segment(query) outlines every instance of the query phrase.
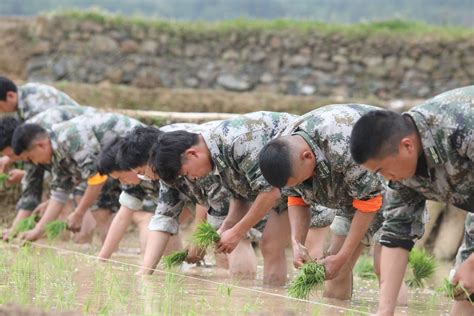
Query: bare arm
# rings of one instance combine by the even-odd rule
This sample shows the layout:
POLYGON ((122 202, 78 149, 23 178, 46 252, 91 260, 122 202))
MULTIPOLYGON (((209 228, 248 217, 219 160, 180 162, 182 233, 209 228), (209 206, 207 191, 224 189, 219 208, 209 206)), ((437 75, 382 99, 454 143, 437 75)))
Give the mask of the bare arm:
POLYGON ((68 217, 68 225, 71 230, 76 231, 80 229, 84 215, 86 212, 93 204, 100 194, 103 186, 104 186, 105 182, 97 185, 88 185, 85 192, 75 210, 68 217))
POLYGON ((20 238, 32 241, 36 240, 40 238, 44 232, 46 224, 56 219, 63 209, 64 203, 58 201, 53 199, 51 199, 46 210, 44 214, 36 225, 34 229, 26 232, 20 235, 20 238))
POLYGON ((149 231, 148 234, 147 243, 143 262, 141 267, 138 273, 144 275, 153 273, 153 270, 159 262, 162 256, 168 242, 171 236, 169 233, 160 231, 149 231))

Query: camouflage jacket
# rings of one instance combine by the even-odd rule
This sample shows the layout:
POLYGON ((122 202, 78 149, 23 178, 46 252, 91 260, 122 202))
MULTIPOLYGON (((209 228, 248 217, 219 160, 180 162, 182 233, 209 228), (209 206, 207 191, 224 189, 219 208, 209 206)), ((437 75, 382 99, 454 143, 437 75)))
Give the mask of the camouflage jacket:
POLYGON ((300 117, 285 131, 282 135, 299 135, 308 143, 316 158, 315 176, 294 187, 282 189, 282 194, 289 196, 299 196, 309 205, 319 205, 335 209, 344 214, 353 214, 356 210, 353 206, 353 199, 366 200, 381 194, 382 190, 382 182, 379 176, 370 173, 362 168, 353 161, 349 148, 350 144, 349 140, 353 125, 361 116, 370 111, 378 108, 371 106, 359 104, 343 104, 339 105, 330 105, 312 111, 300 117))
POLYGON ((68 105, 79 106, 79 104, 67 95, 53 87, 44 84, 36 83, 29 83, 19 87, 18 92, 17 117, 21 122, 25 121, 50 108, 61 105, 68 105))
MULTIPOLYGON (((386 187, 386 195, 387 205, 384 211, 385 219, 383 234, 392 238, 403 239, 414 239, 422 236, 409 236, 409 231, 403 227, 409 227, 416 213, 422 213, 427 199, 449 203, 469 212, 474 212, 474 85, 446 92, 413 108, 403 114, 411 117, 417 128, 420 136, 424 154, 418 162, 417 173, 411 178, 397 182, 387 182, 386 187)), ((418 233, 422 234, 422 230, 418 233)))
MULTIPOLYGON (((25 163, 24 168, 25 174, 21 181, 22 189, 21 197, 16 205, 16 210, 28 210, 33 211, 36 206, 40 203, 42 196, 44 174, 45 170, 50 170, 50 165, 38 165, 36 166, 30 163, 25 163)), ((48 130, 55 124, 67 121, 77 116, 85 114, 91 114, 96 112, 95 108, 77 106, 71 105, 73 106, 59 106, 48 109, 38 114, 26 121, 26 123, 37 124, 48 130)))
POLYGON ((150 208, 156 209, 156 203, 159 191, 159 181, 140 181, 139 185, 122 185, 122 192, 119 199, 120 204, 132 210, 142 210, 150 208))
POLYGON ((203 130, 201 134, 203 136, 211 155, 214 165, 214 174, 220 178, 222 184, 227 188, 234 198, 243 200, 254 201, 259 193, 265 191, 269 191, 272 187, 264 178, 259 168, 258 156, 261 149, 271 140, 285 129, 297 116, 286 113, 268 112, 262 111, 247 114, 223 121, 218 125, 212 128, 203 130))
POLYGON ((136 120, 123 115, 112 113, 100 113, 100 115, 93 114, 83 115, 63 123, 57 124, 51 128, 50 137, 53 150, 52 163, 52 171, 53 179, 51 183, 52 193, 52 197, 56 198, 60 201, 64 199, 64 195, 72 189, 74 185, 86 180, 97 173, 96 161, 102 147, 114 138, 123 136, 128 132, 135 127, 143 124, 136 120))
MULTIPOLYGON (((160 181, 160 188, 156 211, 150 222, 149 226, 149 230, 162 231, 174 234, 178 233, 179 224, 178 219, 186 203, 198 204, 209 207, 210 211, 224 216, 227 214, 229 205, 229 194, 225 188, 221 186, 218 178, 210 174, 209 176, 193 181, 185 177, 180 177, 171 184, 160 181)), ((165 126, 159 129, 166 131, 170 131, 182 129, 192 132, 199 132, 204 129, 220 124, 220 121, 214 121, 199 125, 195 124, 174 124, 165 126)))

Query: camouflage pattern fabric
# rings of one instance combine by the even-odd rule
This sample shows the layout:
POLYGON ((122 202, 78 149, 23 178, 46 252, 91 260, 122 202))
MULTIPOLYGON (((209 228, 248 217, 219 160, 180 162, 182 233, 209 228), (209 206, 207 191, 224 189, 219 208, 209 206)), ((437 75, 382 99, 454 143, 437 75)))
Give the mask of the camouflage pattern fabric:
MULTIPOLYGON (((25 174, 21 181, 22 189, 21 196, 16 205, 16 210, 22 210, 33 211, 35 208, 41 201, 43 189, 44 172, 51 169, 49 165, 41 165, 35 166, 34 164, 25 162, 24 167, 25 174)), ((37 124, 48 130, 55 124, 67 121, 80 115, 97 113, 94 108, 71 105, 72 106, 58 106, 47 109, 26 121, 25 123, 37 124)))
POLYGON ((52 169, 53 179, 51 183, 52 193, 52 199, 64 200, 64 195, 71 191, 74 185, 86 180, 97 173, 96 161, 102 147, 116 137, 124 136, 128 132, 135 127, 143 124, 136 120, 123 115, 112 113, 100 113, 100 115, 92 114, 88 114, 77 117, 66 122, 54 125, 51 129, 50 136, 53 151, 52 162, 52 169))
POLYGON ((21 121, 25 121, 46 110, 55 106, 66 105, 79 106, 79 104, 63 92, 62 92, 51 86, 39 83, 29 83, 19 87, 18 91, 17 118, 21 121))
MULTIPOLYGON (((424 232, 424 217, 425 201, 428 199, 448 203, 469 212, 474 212, 474 95, 474 86, 468 86, 443 93, 404 113, 412 119, 416 126, 420 135, 423 148, 423 157, 426 162, 426 167, 419 171, 411 178, 397 182, 390 181, 386 185, 386 197, 387 205, 384 210, 385 219, 381 243, 387 246, 393 245, 393 240, 412 241, 422 236, 424 232)), ((469 239, 472 245, 472 234, 469 239)))

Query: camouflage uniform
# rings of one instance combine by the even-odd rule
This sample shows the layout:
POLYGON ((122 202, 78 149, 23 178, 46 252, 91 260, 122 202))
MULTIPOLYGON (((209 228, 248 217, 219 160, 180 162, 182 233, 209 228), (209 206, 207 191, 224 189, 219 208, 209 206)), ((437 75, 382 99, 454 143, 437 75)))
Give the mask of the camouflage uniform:
MULTIPOLYGON (((226 187, 234 198, 253 202, 260 192, 270 191, 272 187, 263 177, 259 168, 258 156, 261 149, 270 141, 285 129, 297 116, 285 113, 269 112, 262 111, 239 116, 225 121, 213 128, 205 130, 201 133, 210 152, 214 165, 214 169, 213 174, 221 179, 222 185, 226 187)), ((275 209, 278 213, 287 208, 286 198, 281 198, 277 204, 275 209)))
MULTIPOLYGON (((167 232, 171 234, 177 234, 179 226, 178 219, 186 203, 198 204, 209 207, 208 215, 208 219, 211 223, 214 218, 227 215, 229 204, 229 197, 228 193, 223 187, 219 185, 219 179, 213 176, 209 176, 194 181, 184 177, 180 177, 171 184, 160 181, 159 195, 155 214, 152 218, 149 225, 150 230, 167 232)), ((219 124, 220 120, 199 125, 195 124, 173 124, 161 127, 160 130, 167 132, 178 130, 186 130, 190 132, 198 132, 203 128, 207 128, 219 124)))
MULTIPOLYGON (((43 185, 43 180, 45 175, 45 171, 50 171, 50 165, 39 165, 37 166, 31 163, 25 163, 24 168, 25 174, 22 179, 22 191, 21 196, 16 205, 16 210, 22 210, 33 211, 36 206, 40 203, 42 197, 43 185)), ((48 130, 55 124, 67 121, 79 115, 95 113, 96 112, 95 108, 75 106, 57 106, 48 109, 38 114, 26 121, 26 123, 37 124, 48 130)))
POLYGON ((423 148, 423 154, 418 161, 416 173, 412 178, 397 182, 390 181, 386 185, 386 193, 387 205, 384 210, 385 220, 383 227, 383 234, 380 242, 389 247, 402 247, 410 250, 415 240, 424 234, 424 211, 426 199, 449 203, 471 213, 466 217, 466 230, 464 244, 458 255, 459 260, 465 260, 474 248, 473 236, 474 227, 472 214, 474 207, 474 86, 469 86, 444 93, 404 113, 412 119, 418 130, 423 148))
POLYGON ((38 83, 28 83, 18 88, 18 98, 17 111, 16 115, 19 120, 23 122, 50 108, 61 105, 67 105, 78 106, 80 105, 64 93, 51 86, 38 83))
MULTIPOLYGON (((371 174, 356 164, 351 157, 349 149, 349 138, 354 124, 363 114, 379 108, 366 105, 356 104, 349 104, 345 105, 333 105, 322 107, 299 117, 282 135, 299 135, 308 143, 316 158, 315 176, 296 186, 282 189, 284 195, 301 197, 307 205, 318 205, 338 210, 331 229, 338 235, 347 235, 351 222, 356 210, 353 206, 353 199, 367 200, 382 194, 382 180, 376 175, 371 174)), ((381 225, 380 221, 374 220, 365 238, 369 239, 381 225)), ((377 212, 376 218, 382 218, 381 212, 377 212)))
MULTIPOLYGON (((53 178, 51 183, 52 193, 51 198, 62 202, 66 201, 68 192, 72 190, 73 186, 81 182, 86 180, 97 173, 96 159, 102 147, 115 137, 121 137, 135 127, 143 124, 136 120, 123 115, 111 113, 100 113, 100 115, 93 114, 89 115, 83 115, 66 122, 54 125, 51 130, 50 137, 53 150, 52 163, 52 170, 53 178)), ((109 178, 97 202, 97 206, 101 208, 108 208, 115 212, 118 208, 118 196, 120 189, 118 182, 109 178)))
POLYGON ((319 205, 312 205, 311 208, 311 213, 310 228, 321 228, 325 227, 330 226, 334 219, 336 214, 336 210, 319 205))
POLYGON ((159 190, 159 181, 140 181, 139 185, 126 185, 122 186, 122 191, 120 195, 119 202, 121 206, 124 206, 132 210, 149 212, 153 214, 157 206, 156 201, 159 190))

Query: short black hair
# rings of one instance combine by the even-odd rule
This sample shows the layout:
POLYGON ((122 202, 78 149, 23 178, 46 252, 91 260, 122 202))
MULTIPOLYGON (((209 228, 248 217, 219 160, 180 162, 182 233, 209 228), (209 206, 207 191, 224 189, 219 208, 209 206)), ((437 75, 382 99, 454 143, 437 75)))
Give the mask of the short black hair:
POLYGON ((416 128, 409 117, 392 111, 384 110, 375 110, 363 115, 355 124, 351 133, 350 146, 350 150, 352 157, 357 164, 362 164, 371 159, 379 159, 398 152, 398 145, 401 139, 415 132, 416 128))
POLYGON ((181 155, 188 149, 198 143, 199 139, 199 134, 192 133, 182 130, 167 132, 162 135, 152 149, 150 155, 149 164, 153 170, 163 181, 172 183, 179 175, 182 165, 182 159, 181 155))
POLYGON ((11 146, 12 137, 16 128, 20 125, 20 123, 15 117, 9 116, 4 117, 0 118, 0 151, 2 151, 6 148, 10 146, 11 146))
POLYGON ((290 154, 291 150, 288 141, 281 138, 277 138, 266 144, 260 152, 259 157, 259 166, 262 174, 268 183, 275 187, 281 188, 287 185, 288 180, 292 173, 292 167, 290 154))
POLYGON ((22 124, 16 128, 14 134, 13 134, 11 143, 13 150, 16 155, 19 155, 30 148, 31 144, 39 137, 48 136, 47 131, 38 124, 22 124))
POLYGON ((6 99, 7 93, 11 91, 17 93, 17 87, 13 81, 6 77, 2 76, 0 76, 0 101, 5 101, 6 99))
POLYGON ((115 171, 122 171, 125 169, 120 168, 120 164, 118 163, 117 156, 122 141, 120 137, 115 137, 107 142, 102 148, 98 158, 97 171, 102 175, 107 175, 115 171))
POLYGON ((156 143, 163 132, 156 128, 151 126, 137 126, 123 137, 120 143, 120 146, 117 153, 117 160, 121 170, 130 170, 145 165, 148 161, 151 149, 154 143, 156 143))

